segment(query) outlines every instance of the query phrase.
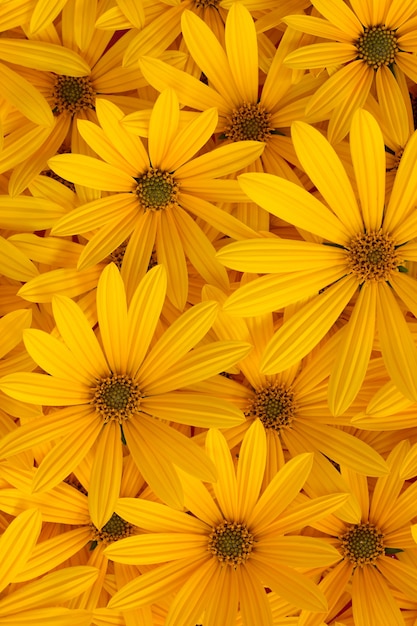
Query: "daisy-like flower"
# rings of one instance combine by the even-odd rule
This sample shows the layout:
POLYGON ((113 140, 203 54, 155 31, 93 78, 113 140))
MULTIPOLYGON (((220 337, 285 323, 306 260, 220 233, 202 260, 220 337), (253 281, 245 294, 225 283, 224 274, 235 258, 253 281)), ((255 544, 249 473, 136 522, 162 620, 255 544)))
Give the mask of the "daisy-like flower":
POLYGON ((53 302, 54 317, 62 341, 43 331, 31 329, 24 334, 25 346, 31 356, 47 373, 23 373, 7 375, 1 380, 0 389, 14 398, 51 407, 65 407, 33 420, 3 438, 0 447, 0 456, 9 457, 45 441, 57 441, 40 464, 32 486, 35 491, 51 488, 72 472, 92 448, 94 455, 89 502, 92 520, 100 529, 113 513, 120 486, 123 456, 122 446, 125 442, 141 473, 158 496, 176 507, 182 507, 182 491, 175 465, 205 480, 216 480, 213 464, 195 443, 170 426, 165 420, 214 428, 220 424, 231 425, 243 420, 243 415, 232 405, 204 395, 181 392, 180 388, 214 375, 237 362, 251 347, 241 342, 214 342, 191 350, 207 333, 216 315, 216 303, 201 303, 183 314, 154 342, 154 334, 166 294, 166 278, 163 266, 152 268, 140 283, 127 309, 123 282, 115 265, 110 263, 103 271, 97 287, 97 311, 101 345, 79 306, 69 298, 59 295, 53 302))
MULTIPOLYGON (((310 605, 310 610, 319 611, 324 602, 313 582, 299 572, 297 568, 320 567, 333 563, 337 556, 333 548, 310 538, 284 535, 287 531, 285 512, 302 487, 311 469, 312 454, 299 455, 286 464, 260 495, 266 460, 266 437, 261 423, 257 420, 247 432, 242 445, 236 470, 226 441, 219 431, 211 430, 207 436, 207 450, 218 469, 218 482, 213 484, 214 500, 206 487, 198 480, 184 477, 185 502, 188 512, 177 512, 161 504, 131 499, 120 499, 116 505, 116 512, 150 532, 120 541, 105 549, 105 554, 114 561, 129 564, 163 564, 127 584, 114 595, 108 606, 123 611, 150 604, 177 590, 166 620, 166 626, 185 626, 197 622, 204 610, 204 626, 234 626, 239 603, 244 625, 260 624, 272 626, 272 614, 264 589, 268 587, 296 606, 310 605)), ((312 515, 322 516, 326 508, 337 510, 345 499, 344 493, 328 497, 312 515)), ((303 524, 303 514, 309 517, 308 504, 292 516, 292 531, 303 524)))
POLYGON ((290 27, 331 41, 302 47, 288 55, 284 62, 290 67, 296 69, 337 68, 326 82, 312 97, 307 108, 307 114, 313 111, 317 114, 333 112, 330 120, 328 132, 330 141, 338 142, 347 134, 354 111, 364 104, 374 82, 380 100, 391 99, 389 74, 401 72, 413 80, 417 81, 417 45, 414 34, 417 23, 417 7, 414 0, 371 0, 365 3, 360 0, 350 0, 351 9, 344 0, 312 0, 312 4, 323 17, 303 16, 287 16, 284 20, 290 27))
POLYGON ((167 90, 158 97, 150 117, 147 150, 140 138, 126 131, 121 123, 123 119, 123 112, 109 101, 98 101, 96 107, 101 128, 87 121, 79 122, 79 130, 86 142, 103 160, 77 154, 61 154, 48 161, 52 169, 66 179, 97 190, 116 192, 73 210, 55 225, 52 232, 57 235, 71 235, 96 230, 79 259, 78 269, 88 267, 103 259, 130 236, 124 256, 124 273, 142 272, 147 268, 154 246, 158 261, 166 266, 168 277, 168 297, 179 310, 184 309, 188 291, 188 273, 185 255, 206 281, 228 289, 228 280, 226 270, 215 258, 215 248, 190 214, 195 215, 222 232, 236 239, 258 236, 253 230, 209 201, 232 201, 246 199, 235 181, 218 179, 242 168, 261 154, 264 145, 259 142, 240 142, 219 148, 193 158, 211 136, 217 124, 217 112, 213 108, 199 115, 183 128, 179 128, 179 103, 173 91, 167 90))
POLYGON ((283 371, 308 353, 327 333, 351 301, 353 306, 348 324, 341 331, 343 335, 329 380, 329 406, 334 415, 344 412, 356 396, 364 379, 374 342, 375 329, 378 329, 379 345, 388 373, 401 392, 412 400, 417 401, 417 349, 404 317, 399 297, 410 311, 417 313, 417 281, 407 274, 403 262, 416 259, 417 214, 414 208, 417 198, 417 132, 409 139, 399 166, 389 201, 385 208, 385 154, 382 134, 374 118, 367 111, 359 110, 354 117, 350 134, 350 146, 359 198, 355 197, 350 181, 335 151, 318 130, 301 122, 293 124, 293 139, 297 154, 305 170, 323 197, 324 203, 291 182, 266 174, 244 174, 238 179, 250 198, 275 215, 321 238, 322 243, 271 238, 229 244, 218 253, 218 258, 226 265, 235 269, 260 273, 279 272, 259 279, 237 290, 224 305, 225 310, 236 315, 255 315, 270 310, 282 308, 307 298, 279 329, 266 349, 261 366, 263 372, 269 374, 283 371))
POLYGON ((88 566, 77 566, 50 573, 32 582, 16 587, 11 584, 10 591, 6 594, 8 584, 18 580, 23 573, 23 580, 27 580, 24 575, 25 568, 33 552, 41 529, 42 519, 40 512, 34 507, 23 512, 12 521, 0 538, 0 553, 2 557, 2 565, 0 575, 0 591, 3 592, 0 598, 0 621, 5 624, 19 625, 40 623, 45 624, 52 623, 58 626, 89 626, 91 622, 91 611, 72 609, 57 605, 62 604, 87 590, 99 576, 99 569, 88 566))
MULTIPOLYGON (((358 515, 355 524, 347 524, 332 515, 311 525, 319 530, 321 538, 326 536, 340 552, 342 560, 325 574, 319 586, 327 598, 330 612, 334 608, 344 591, 348 590, 351 595, 354 622, 355 626, 378 626, 385 623, 394 626, 406 626, 396 597, 399 591, 415 603, 417 596, 417 573, 415 568, 402 559, 402 553, 416 548, 411 531, 411 521, 417 513, 416 500, 417 482, 407 486, 400 476, 400 470, 409 448, 408 442, 404 441, 396 445, 386 460, 391 470, 388 475, 377 479, 373 490, 366 478, 342 467, 341 471, 359 505, 358 515)), ((305 626, 316 626, 321 625, 320 616, 302 612, 299 623, 305 626)))

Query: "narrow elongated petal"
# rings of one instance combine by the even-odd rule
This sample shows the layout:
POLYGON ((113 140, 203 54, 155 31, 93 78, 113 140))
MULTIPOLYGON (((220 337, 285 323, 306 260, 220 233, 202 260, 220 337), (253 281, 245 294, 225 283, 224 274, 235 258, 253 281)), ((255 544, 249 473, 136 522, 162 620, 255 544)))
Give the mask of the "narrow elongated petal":
POLYGON ((360 109, 356 113, 352 121, 350 132, 350 147, 361 206, 364 223, 367 230, 377 230, 381 225, 385 201, 385 151, 382 133, 376 121, 367 111, 360 109))
POLYGON ((156 101, 152 110, 149 126, 148 145, 150 161, 154 167, 161 167, 165 156, 169 151, 177 132, 179 121, 179 102, 174 90, 169 88, 162 92, 156 101))
POLYGON ((0 575, 0 589, 2 592, 9 582, 13 580, 18 573, 24 568, 38 538, 42 524, 42 518, 40 512, 36 509, 31 508, 17 516, 8 526, 0 538, 0 552, 2 555, 2 565, 0 575))
POLYGON ((244 420, 244 415, 238 408, 224 400, 219 399, 201 394, 181 393, 173 391, 173 392, 143 399, 141 403, 143 410, 155 417, 169 421, 206 428, 229 428, 241 424, 244 420))
POLYGON ((2 38, 0 45, 0 58, 11 63, 43 71, 50 71, 61 75, 74 76, 85 76, 90 74, 90 68, 86 61, 79 55, 69 48, 50 43, 39 41, 35 41, 13 38, 2 38))
POLYGON ((47 406, 55 406, 78 405, 87 404, 91 398, 91 391, 83 384, 78 381, 72 380, 70 384, 69 380, 55 378, 37 373, 28 373, 24 372, 19 374, 11 374, 2 378, 0 382, 0 387, 3 392, 16 399, 35 404, 43 404, 47 406))
POLYGON ((260 420, 255 420, 245 435, 240 451, 237 472, 237 481, 238 515, 238 519, 245 519, 255 505, 258 498, 265 471, 267 450, 265 430, 260 420))
POLYGON ((209 108, 200 114, 182 129, 176 132, 175 139, 164 159, 161 161, 160 166, 169 171, 174 171, 183 164, 189 161, 208 140, 214 132, 218 122, 218 114, 216 108, 209 108))
POLYGON ((135 565, 136 564, 150 564, 163 563, 180 559, 192 559, 204 555, 207 551, 207 537, 199 535, 182 533, 172 533, 158 532, 156 533, 144 534, 124 539, 116 542, 105 550, 107 557, 120 563, 135 565))
POLYGON ((258 53, 257 36, 254 22, 250 13, 243 4, 238 3, 232 5, 226 21, 225 34, 225 43, 227 55, 234 80, 242 102, 249 102, 253 103, 257 102, 258 96, 258 53))
POLYGON ((213 484, 213 488, 217 501, 225 519, 232 520, 239 520, 237 483, 235 469, 229 448, 223 435, 217 430, 210 430, 207 435, 206 442, 206 450, 216 466, 218 476, 217 481, 213 484))
POLYGON ((354 45, 350 43, 328 42, 330 43, 318 43, 303 47, 290 53, 285 60, 285 64, 294 69, 309 69, 322 68, 333 65, 338 65, 349 62, 355 59, 357 51, 354 45))
POLYGON ((214 178, 227 175, 235 172, 254 162, 262 153, 264 149, 264 144, 257 141, 246 140, 232 143, 222 146, 195 158, 177 169, 176 174, 180 180, 183 178, 188 179, 194 177, 203 177, 214 178))
POLYGON ((177 511, 160 503, 150 501, 139 498, 119 498, 115 507, 115 511, 124 519, 139 527, 155 533, 161 532, 182 533, 195 533, 206 536, 210 527, 195 517, 189 515, 182 511, 177 511))
POLYGON ((126 296, 123 281, 115 264, 109 264, 103 271, 98 282, 97 293, 97 312, 101 336, 106 357, 113 372, 126 373, 127 347, 127 311, 126 296))
POLYGON ((15 107, 26 117, 35 123, 43 126, 52 127, 54 122, 50 106, 46 100, 32 84, 4 64, 0 63, 0 78, 2 85, 2 97, 9 101, 15 107))
POLYGON ((286 567, 305 568, 310 568, 326 566, 340 560, 340 554, 338 550, 321 539, 301 536, 283 536, 271 537, 268 533, 268 536, 262 538, 256 548, 256 554, 268 561, 268 557, 278 564, 283 563, 286 567))
POLYGON ((49 159, 48 164, 51 169, 67 180, 93 189, 120 192, 133 190, 135 181, 132 176, 117 167, 104 162, 89 156, 78 154, 61 154, 49 159))
POLYGON ((65 5, 68 0, 39 0, 33 8, 30 23, 30 30, 31 34, 35 34, 39 30, 45 28, 50 25, 65 5))
POLYGON ((101 529, 111 517, 114 511, 116 501, 119 495, 123 464, 123 459, 120 426, 116 421, 111 421, 101 429, 94 455, 94 459, 91 470, 90 482, 88 498, 88 503, 91 520, 97 529, 101 529))
POLYGON ((403 626, 404 621, 398 606, 393 597, 384 578, 376 568, 368 567, 356 569, 353 577, 352 586, 352 593, 356 599, 353 605, 353 615, 355 622, 358 626, 378 626, 382 623, 388 623, 393 626, 403 626))
POLYGON ((297 227, 344 246, 350 240, 349 232, 343 222, 318 200, 304 189, 285 179, 266 173, 247 173, 239 176, 238 181, 249 198, 266 210, 297 227))
POLYGON ((260 533, 267 529, 269 525, 273 523, 282 511, 293 501, 304 484, 311 470, 313 462, 313 454, 309 453, 305 453, 296 456, 284 465, 268 485, 251 512, 247 519, 247 526, 253 526, 255 532, 260 533))

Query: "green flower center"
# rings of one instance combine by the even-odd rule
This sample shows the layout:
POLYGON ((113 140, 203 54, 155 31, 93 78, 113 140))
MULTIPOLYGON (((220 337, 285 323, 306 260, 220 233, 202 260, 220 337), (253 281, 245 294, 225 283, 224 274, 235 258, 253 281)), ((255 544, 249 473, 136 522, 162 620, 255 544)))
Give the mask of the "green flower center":
POLYGON ((93 398, 91 402, 106 423, 112 420, 121 424, 139 410, 141 397, 138 385, 132 378, 126 375, 111 374, 111 375, 98 381, 93 398))
POLYGON ((362 567, 368 564, 373 564, 379 557, 385 553, 384 545, 383 541, 384 535, 378 530, 376 526, 370 523, 361 523, 353 526, 339 538, 341 542, 341 547, 344 558, 349 560, 356 566, 362 567))
POLYGON ((271 125, 271 114, 259 103, 255 104, 245 103, 242 106, 234 110, 232 114, 228 119, 228 124, 224 132, 225 136, 229 138, 233 141, 250 140, 260 141, 264 142, 268 140, 273 129, 271 125))
POLYGON ((214 528, 209 537, 208 549, 212 555, 217 557, 220 562, 234 567, 235 568, 246 561, 252 551, 254 539, 253 534, 248 531, 246 525, 228 521, 224 521, 214 528))
POLYGON ((162 210, 176 205, 178 201, 178 197, 179 185, 170 173, 158 169, 152 168, 134 180, 137 182, 136 192, 141 206, 144 210, 162 210))
POLYGON ((92 534, 91 537, 92 544, 91 549, 96 547, 98 542, 102 542, 108 544, 130 536, 132 535, 135 527, 131 524, 120 517, 117 513, 113 513, 110 518, 100 531, 91 523, 92 534))
POLYGON ((285 385, 268 383, 268 385, 255 391, 255 396, 246 412, 246 416, 251 417, 259 418, 263 424, 265 428, 273 429, 279 432, 282 428, 289 427, 294 418, 296 409, 293 389, 285 385))
POLYGON ((348 268, 350 272, 356 274, 360 282, 369 281, 378 282, 387 281, 392 273, 401 265, 402 261, 398 254, 394 241, 389 235, 384 234, 380 228, 378 231, 371 231, 367 233, 360 233, 353 237, 348 248, 348 268))
POLYGON ((394 63, 396 54, 399 50, 397 37, 394 30, 381 25, 364 28, 364 32, 359 37, 355 44, 358 51, 358 58, 361 59, 375 70, 384 65, 388 66, 394 63))
POLYGON ((67 111, 73 114, 86 109, 94 109, 95 105, 95 99, 96 93, 92 85, 90 78, 86 76, 82 77, 75 77, 59 75, 56 79, 52 94, 54 101, 53 113, 58 114, 67 111))

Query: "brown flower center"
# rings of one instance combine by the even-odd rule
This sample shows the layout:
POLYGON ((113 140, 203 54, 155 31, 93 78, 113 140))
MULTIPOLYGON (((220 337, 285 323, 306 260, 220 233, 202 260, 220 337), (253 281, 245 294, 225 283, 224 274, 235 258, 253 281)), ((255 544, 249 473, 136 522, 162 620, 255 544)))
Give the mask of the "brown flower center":
POLYGON ((356 566, 362 567, 368 564, 373 564, 379 557, 385 553, 384 545, 383 541, 384 535, 380 532, 376 526, 370 523, 361 523, 353 526, 340 537, 342 550, 344 558, 349 560, 356 566))
POLYGON ((250 140, 260 141, 264 142, 268 140, 273 129, 271 122, 271 115, 260 103, 254 104, 245 102, 242 106, 234 110, 232 114, 228 119, 228 124, 224 132, 225 136, 233 141, 250 140))
POLYGON ((378 231, 373 231, 366 233, 360 233, 351 239, 348 249, 348 268, 350 272, 356 274, 357 278, 362 282, 367 281, 380 282, 389 280, 390 275, 394 271, 401 265, 402 261, 397 251, 394 241, 389 235, 384 234, 380 228, 378 231))
POLYGON ((295 404, 294 393, 291 387, 281 384, 275 384, 269 383, 268 385, 255 391, 255 396, 245 414, 249 417, 259 418, 263 424, 265 428, 275 429, 279 433, 282 428, 290 426, 294 418, 296 409, 295 404))
POLYGON ((213 529, 209 537, 208 549, 212 555, 217 557, 220 562, 234 567, 235 568, 246 561, 252 551, 254 539, 253 534, 248 531, 246 525, 227 521, 223 521, 213 529))
POLYGON ((362 60, 375 70, 384 65, 388 66, 395 62, 395 58, 396 54, 399 50, 397 37, 394 30, 388 28, 383 25, 364 27, 364 32, 359 37, 355 44, 358 51, 358 58, 362 60))
POLYGON ((57 75, 52 94, 54 101, 53 113, 58 114, 67 111, 73 114, 86 109, 94 109, 95 105, 95 99, 96 93, 88 76, 78 77, 74 77, 62 75, 57 75))
POLYGON ((112 420, 121 424, 139 410, 141 395, 138 385, 134 379, 126 375, 111 374, 111 375, 98 381, 94 392, 94 396, 91 402, 106 423, 112 420))
POLYGON ((102 542, 108 544, 130 536, 132 535, 135 528, 134 526, 120 517, 117 513, 113 513, 111 517, 103 527, 101 530, 97 529, 92 523, 91 528, 92 532, 91 539, 92 542, 91 549, 96 547, 98 542, 102 542))
POLYGON ((169 172, 165 172, 156 168, 152 168, 135 179, 137 184, 136 191, 140 205, 144 210, 151 210, 153 211, 167 209, 177 204, 178 200, 179 184, 169 172))

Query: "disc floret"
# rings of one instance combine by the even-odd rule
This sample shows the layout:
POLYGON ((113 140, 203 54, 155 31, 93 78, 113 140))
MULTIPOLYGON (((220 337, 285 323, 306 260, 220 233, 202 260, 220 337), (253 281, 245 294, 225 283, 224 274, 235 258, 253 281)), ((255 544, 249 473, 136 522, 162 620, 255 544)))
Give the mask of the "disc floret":
POLYGON ((361 283, 365 281, 379 282, 388 281, 392 272, 397 270, 403 261, 399 255, 394 241, 389 234, 385 234, 380 230, 360 233, 353 237, 348 247, 348 268, 351 273, 355 274, 361 283))
POLYGON ((151 168, 136 178, 135 179, 137 184, 136 191, 140 205, 144 211, 148 210, 155 211, 167 209, 177 204, 178 202, 179 184, 169 172, 163 171, 156 168, 151 168))
POLYGON ((59 75, 56 78, 52 94, 54 101, 53 113, 59 114, 65 111, 74 114, 87 109, 94 109, 96 92, 88 76, 78 77, 59 75))
POLYGON ((132 535, 135 527, 131 524, 120 517, 117 513, 113 513, 109 520, 106 523, 100 530, 91 523, 92 531, 91 541, 96 545, 100 542, 107 544, 123 539, 132 535))
POLYGON ((374 564, 380 556, 384 555, 385 551, 383 540, 384 536, 374 524, 368 523, 362 523, 354 525, 350 528, 339 538, 341 542, 341 548, 344 558, 348 560, 356 566, 362 567, 369 564, 374 564))
POLYGON ((141 395, 138 385, 134 379, 126 375, 112 374, 99 380, 94 390, 94 395, 91 402, 106 423, 110 421, 116 421, 121 424, 139 410, 140 405, 141 395))
POLYGON ((375 70, 384 65, 388 66, 394 63, 396 54, 399 50, 398 43, 398 38, 394 29, 387 28, 385 25, 375 25, 377 26, 364 27, 364 31, 359 37, 355 43, 358 53, 358 58, 362 60, 375 70))
POLYGON ((234 522, 230 522, 225 520, 213 528, 209 538, 208 550, 223 564, 229 565, 235 568, 240 565, 246 562, 253 548, 254 538, 253 534, 249 531, 245 524, 234 522))
POLYGON ((274 384, 270 382, 263 387, 256 390, 255 395, 246 413, 247 417, 252 417, 259 418, 265 427, 280 432, 281 429, 290 426, 294 418, 296 409, 295 402, 295 395, 291 387, 283 384, 274 384))
POLYGON ((238 108, 234 110, 228 120, 228 124, 224 132, 225 136, 233 141, 251 140, 265 142, 270 138, 270 134, 273 129, 271 122, 271 115, 261 103, 254 104, 245 102, 238 108))

